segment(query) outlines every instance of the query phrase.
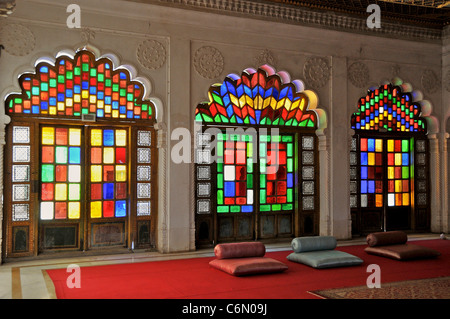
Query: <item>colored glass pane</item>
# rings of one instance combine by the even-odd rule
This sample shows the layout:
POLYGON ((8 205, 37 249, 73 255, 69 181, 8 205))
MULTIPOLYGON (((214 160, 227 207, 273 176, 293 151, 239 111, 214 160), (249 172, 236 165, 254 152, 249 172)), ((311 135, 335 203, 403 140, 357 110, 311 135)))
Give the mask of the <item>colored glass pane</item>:
POLYGON ((68 141, 68 129, 66 128, 57 128, 55 129, 56 137, 56 145, 67 145, 68 141))
POLYGON ((98 218, 102 217, 102 202, 100 201, 92 201, 90 204, 90 217, 93 218, 98 218))
POLYGON ((78 202, 69 202, 68 205, 68 218, 71 219, 79 219, 80 217, 80 203, 78 202))
POLYGON ((81 144, 81 130, 79 129, 70 128, 69 131, 69 145, 74 146, 80 146, 81 144))
POLYGON ((43 127, 42 130, 42 139, 41 143, 44 145, 53 145, 55 140, 55 129, 52 127, 43 127))
POLYGON ((53 202, 46 202, 46 201, 40 203, 40 218, 43 220, 49 220, 53 219, 54 213, 54 206, 53 202))

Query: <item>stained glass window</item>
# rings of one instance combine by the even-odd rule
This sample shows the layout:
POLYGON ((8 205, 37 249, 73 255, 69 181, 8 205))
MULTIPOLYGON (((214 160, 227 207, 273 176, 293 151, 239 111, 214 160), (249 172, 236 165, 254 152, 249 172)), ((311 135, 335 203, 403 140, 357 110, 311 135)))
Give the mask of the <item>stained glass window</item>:
POLYGON ((90 218, 126 217, 127 213, 128 182, 127 139, 127 130, 120 128, 92 128, 90 131, 90 194, 90 218))
POLYGON ((417 103, 413 102, 411 94, 402 92, 401 88, 390 84, 386 84, 374 90, 372 90, 364 97, 360 98, 358 105, 358 111, 352 115, 351 122, 352 129, 359 130, 373 130, 377 131, 383 129, 388 131, 405 132, 426 132, 426 123, 424 119, 420 117, 421 111, 421 106, 417 103))
POLYGON ((409 206, 411 193, 410 192, 411 163, 410 154, 410 139, 387 139, 387 177, 388 181, 387 198, 388 206, 409 206))
POLYGON ((131 80, 129 71, 123 68, 114 69, 113 62, 106 58, 95 59, 94 55, 90 51, 80 50, 73 59, 62 55, 56 59, 55 66, 43 61, 37 65, 35 74, 25 73, 20 78, 20 83, 22 90, 22 94, 12 94, 8 96, 6 102, 8 114, 33 115, 41 115, 53 117, 63 116, 80 118, 82 114, 95 114, 97 118, 129 119, 138 120, 154 120, 155 114, 155 107, 152 102, 143 100, 144 92, 143 86, 140 82, 131 80))
POLYGON ((293 82, 284 84, 278 75, 268 75, 266 71, 262 69, 258 69, 255 73, 243 72, 241 77, 237 78, 231 75, 226 78, 222 84, 212 86, 209 91, 209 102, 197 106, 196 113, 196 120, 208 123, 231 123, 253 125, 292 126, 298 127, 317 128, 317 116, 315 112, 307 109, 310 103, 307 95, 302 92, 298 92, 293 82))
POLYGON ((41 157, 40 170, 41 174, 40 217, 42 220, 65 219, 79 219, 81 215, 81 181, 82 177, 81 140, 81 128, 58 127, 50 126, 43 126, 41 130, 41 157))
POLYGON ((361 138, 360 143, 360 174, 361 178, 360 182, 361 202, 361 207, 383 207, 383 180, 384 176, 383 157, 383 139, 367 138, 361 138))

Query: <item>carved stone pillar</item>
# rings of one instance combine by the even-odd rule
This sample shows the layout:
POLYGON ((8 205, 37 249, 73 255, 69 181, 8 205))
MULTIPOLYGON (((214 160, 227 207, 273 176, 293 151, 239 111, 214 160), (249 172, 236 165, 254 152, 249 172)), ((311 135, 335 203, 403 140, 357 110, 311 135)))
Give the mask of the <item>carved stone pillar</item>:
MULTIPOLYGON (((6 143, 5 133, 6 129, 6 125, 9 124, 10 120, 9 116, 4 115, 0 117, 0 194, 4 195, 3 194, 3 188, 4 166, 4 147, 6 143)), ((2 259, 3 253, 2 249, 3 245, 3 221, 4 223, 3 217, 4 213, 3 212, 3 201, 0 201, 0 265, 3 261, 2 259)))
POLYGON ((167 167, 167 126, 163 123, 157 123, 155 127, 157 134, 158 162, 158 205, 157 246, 158 251, 163 253, 168 252, 168 235, 167 233, 168 229, 167 222, 167 191, 166 179, 167 167))
POLYGON ((331 223, 332 217, 330 214, 330 199, 329 195, 330 179, 330 155, 329 150, 330 140, 329 136, 323 134, 318 136, 319 141, 318 145, 319 157, 320 179, 320 216, 319 229, 320 235, 324 236, 331 235, 332 231, 332 227, 331 223))
POLYGON ((441 207, 440 203, 442 199, 441 198, 441 186, 440 188, 441 180, 440 160, 439 149, 439 140, 436 134, 429 134, 428 136, 430 148, 430 193, 431 225, 431 232, 437 233, 442 231, 442 220, 441 207))
POLYGON ((449 179, 449 160, 448 145, 450 141, 450 134, 445 132, 442 136, 442 157, 441 155, 442 161, 441 169, 442 175, 441 173, 442 179, 442 192, 443 196, 441 204, 442 210, 442 232, 446 233, 450 233, 450 213, 449 208, 450 204, 449 185, 450 180, 449 179))

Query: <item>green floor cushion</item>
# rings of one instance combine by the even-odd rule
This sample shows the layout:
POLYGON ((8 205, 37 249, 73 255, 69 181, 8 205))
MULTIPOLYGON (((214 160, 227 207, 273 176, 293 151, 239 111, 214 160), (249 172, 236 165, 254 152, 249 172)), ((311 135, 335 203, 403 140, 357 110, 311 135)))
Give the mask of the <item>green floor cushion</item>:
POLYGON ((334 250, 320 250, 316 251, 299 252, 299 253, 294 252, 287 256, 287 259, 290 261, 304 264, 314 268, 322 269, 323 268, 330 268, 337 267, 354 266, 362 264, 363 260, 355 256, 342 251, 334 250))
POLYGON ((337 241, 335 237, 331 236, 307 236, 305 237, 298 237, 293 239, 291 243, 292 248, 295 253, 324 250, 331 250, 335 249, 337 245, 337 241))

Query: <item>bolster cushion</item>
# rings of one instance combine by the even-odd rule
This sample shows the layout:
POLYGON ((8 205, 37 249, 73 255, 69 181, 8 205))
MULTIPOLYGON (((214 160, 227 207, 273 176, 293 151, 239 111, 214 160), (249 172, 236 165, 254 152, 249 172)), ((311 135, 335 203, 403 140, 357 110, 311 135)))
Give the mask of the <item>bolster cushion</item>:
POLYGON ((359 265, 363 263, 363 260, 357 257, 342 251, 336 250, 324 250, 322 251, 313 251, 298 253, 292 253, 286 257, 290 261, 304 264, 314 268, 322 269, 325 268, 342 267, 359 265))
POLYGON ((377 246, 373 247, 366 247, 365 252, 369 254, 385 257, 397 260, 405 260, 422 259, 438 257, 440 254, 440 252, 430 248, 418 245, 406 244, 401 244, 397 245, 388 245, 380 247, 377 246))
POLYGON ((214 253, 217 259, 243 258, 248 257, 263 257, 266 251, 264 243, 258 242, 240 242, 238 243, 228 243, 220 244, 216 245, 214 249, 214 253))
POLYGON ((386 232, 378 232, 369 234, 366 238, 366 240, 367 244, 371 247, 390 245, 394 245, 405 244, 407 241, 407 235, 405 232, 399 231, 390 231, 386 232))
POLYGON ((308 236, 304 237, 298 237, 293 239, 291 243, 292 248, 295 253, 306 252, 310 251, 331 250, 335 249, 337 245, 337 241, 335 237, 331 236, 308 236))
POLYGON ((282 272, 288 269, 287 265, 279 261, 266 257, 246 257, 248 258, 224 259, 215 259, 209 262, 210 266, 234 276, 241 276, 258 274, 262 274, 282 272))

